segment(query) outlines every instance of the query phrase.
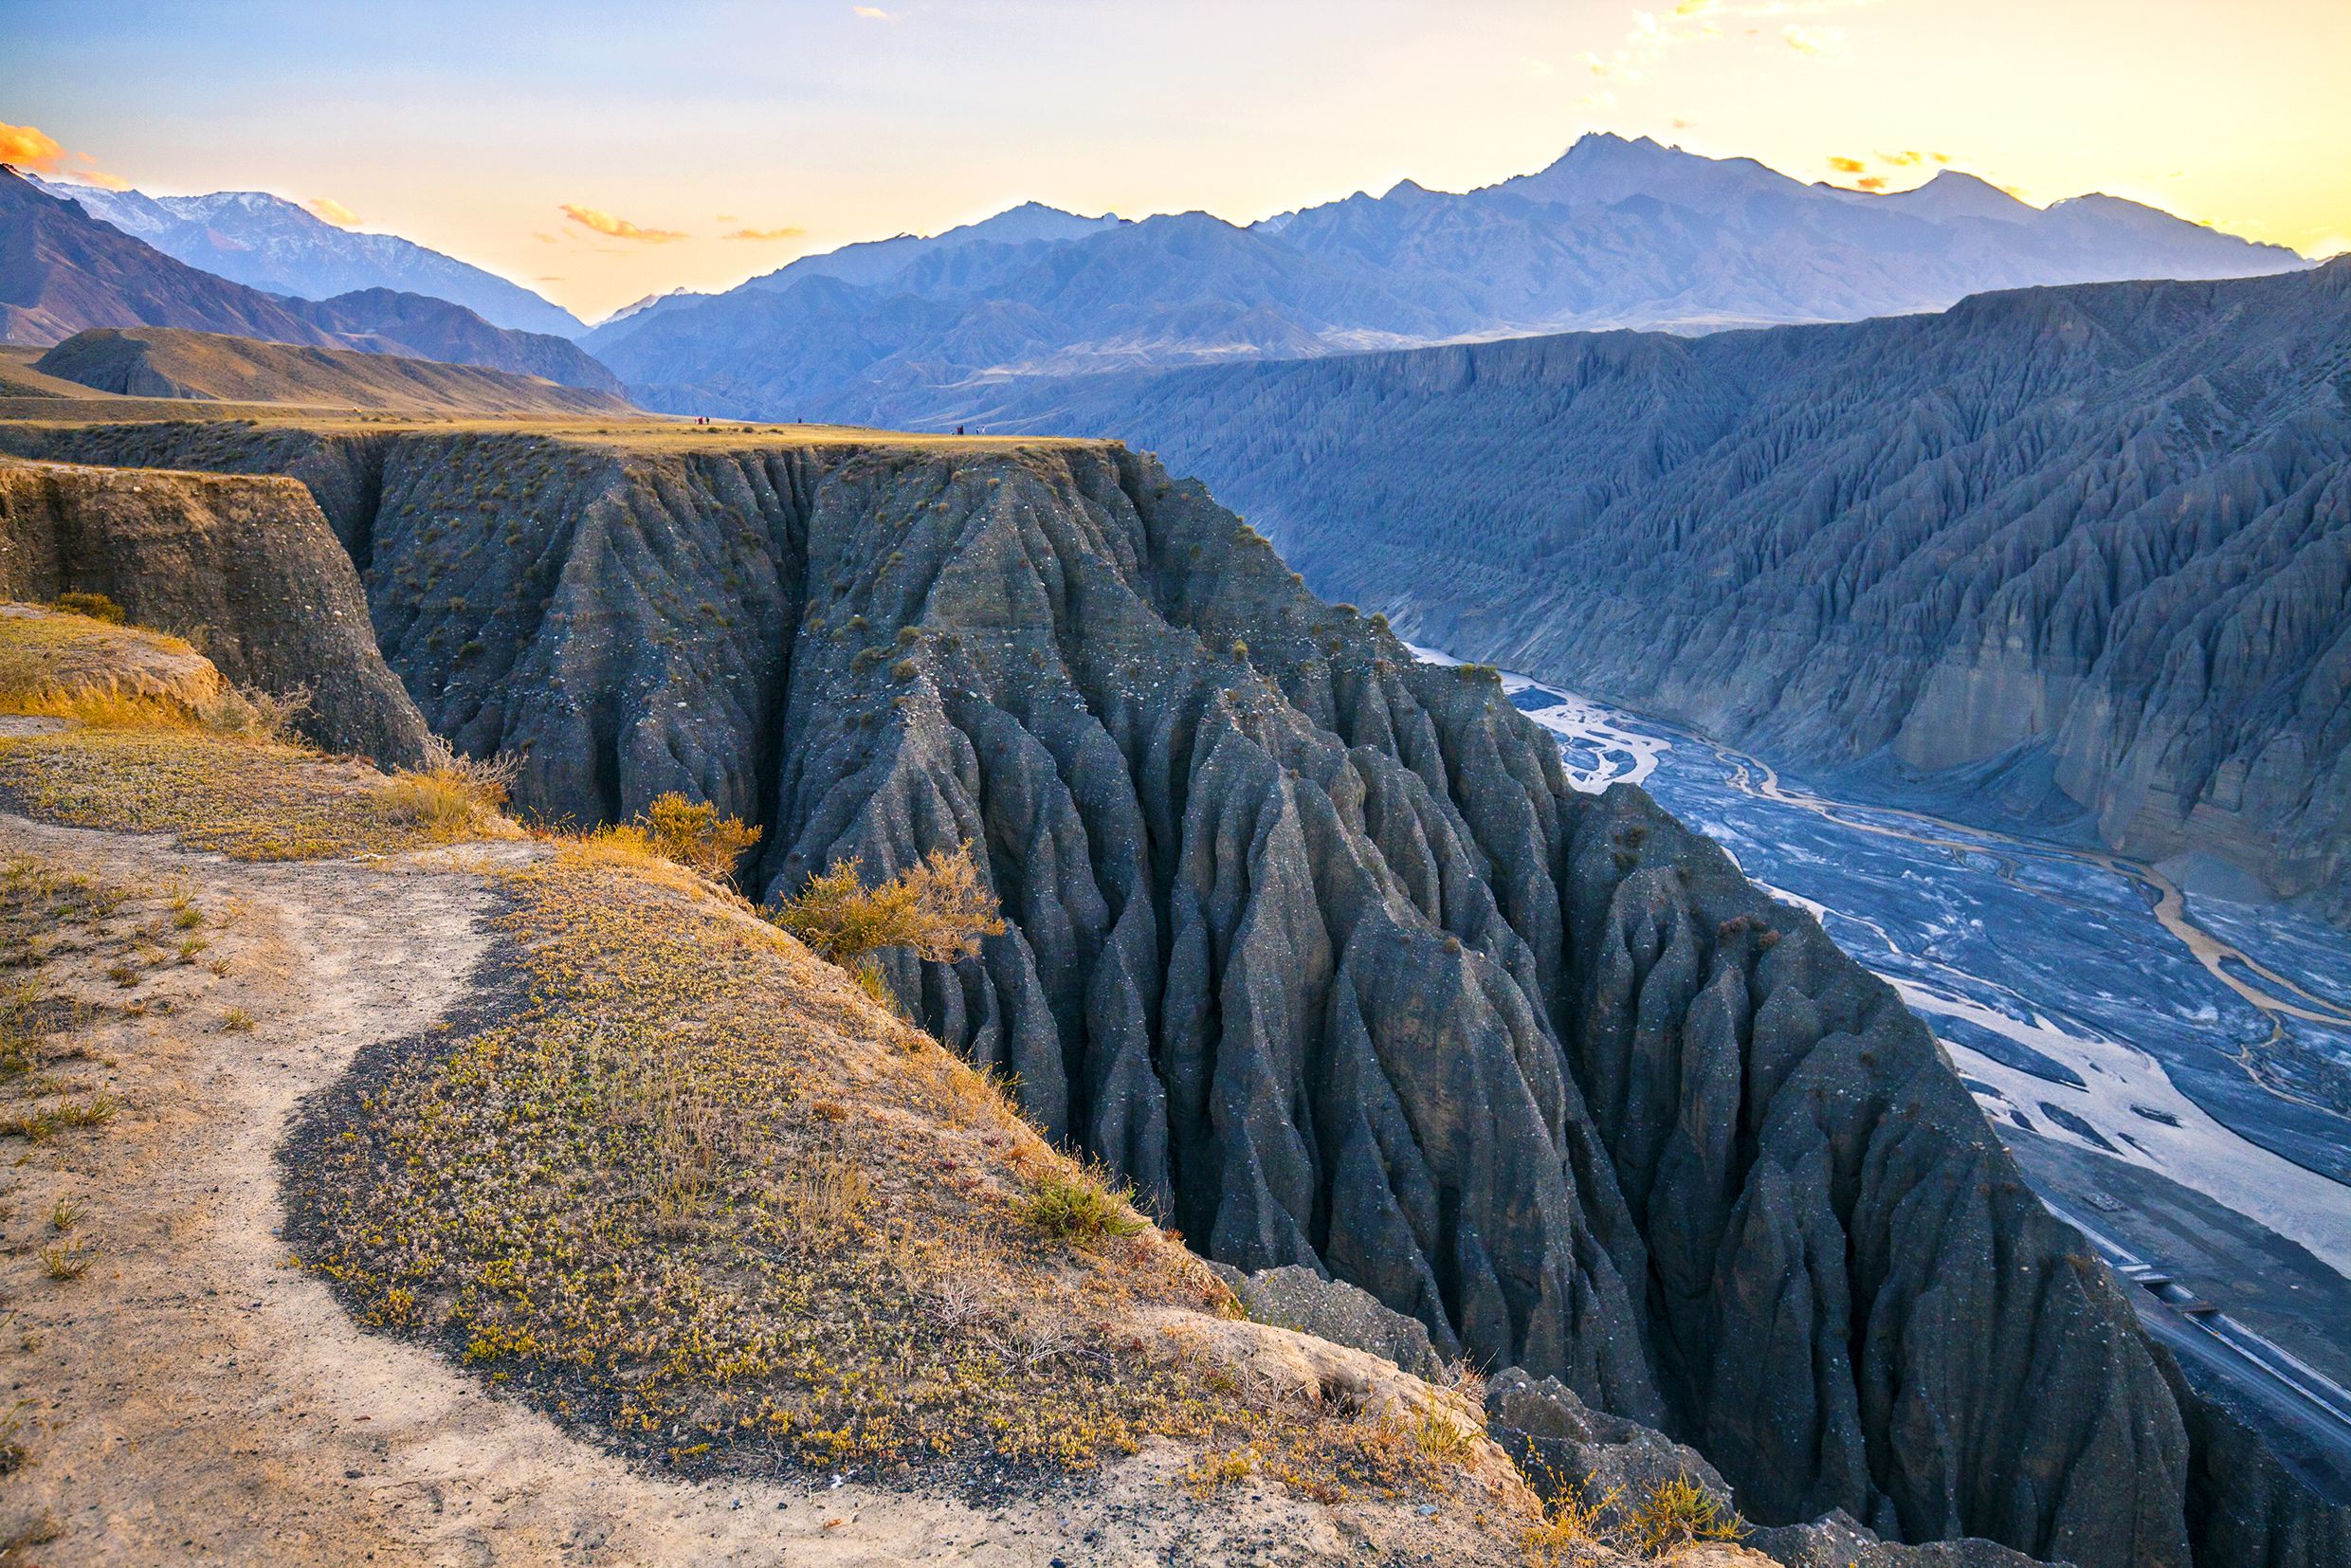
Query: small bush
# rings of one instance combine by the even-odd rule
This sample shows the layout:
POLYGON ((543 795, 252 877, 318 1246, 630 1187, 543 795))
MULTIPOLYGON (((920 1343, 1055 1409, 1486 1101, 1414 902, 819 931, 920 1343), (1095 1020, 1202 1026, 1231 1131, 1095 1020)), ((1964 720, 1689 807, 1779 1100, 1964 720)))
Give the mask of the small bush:
POLYGON ((1089 1240, 1106 1236, 1129 1236, 1142 1231, 1146 1223, 1131 1209, 1126 1189, 1115 1193, 1091 1173, 1049 1170, 1036 1179, 1030 1191, 1014 1206, 1019 1218, 1048 1237, 1067 1240, 1089 1240))
POLYGON ((476 835, 498 823, 521 760, 509 755, 482 760, 459 756, 447 740, 435 736, 428 741, 427 757, 420 766, 397 772, 379 788, 379 800, 395 821, 423 830, 429 837, 446 842, 476 835))
POLYGON ((51 1280, 63 1282, 80 1279, 88 1269, 95 1259, 95 1249, 80 1241, 70 1239, 44 1248, 40 1255, 44 1273, 51 1280))
POLYGON ((1595 1498, 1588 1498, 1579 1487, 1562 1486, 1543 1504, 1540 1521, 1527 1528, 1522 1540, 1530 1562, 1546 1565, 1588 1560, 1593 1549, 1607 1541, 1603 1520, 1616 1505, 1620 1491, 1614 1487, 1595 1498))
POLYGON ((224 685, 214 698, 199 705, 194 716, 201 725, 221 734, 282 744, 301 744, 295 721, 312 705, 313 692, 308 686, 296 686, 277 695, 252 688, 224 685))
POLYGON ((1746 1524, 1715 1497, 1685 1474, 1660 1485, 1626 1518, 1625 1533, 1636 1549, 1654 1557, 1685 1544, 1707 1541, 1735 1541, 1746 1533, 1746 1524))
POLYGON ((993 895, 982 885, 968 843, 952 851, 937 850, 889 881, 868 890, 860 882, 861 859, 837 861, 829 871, 812 878, 801 893, 766 912, 769 919, 829 961, 854 970, 867 954, 889 948, 910 948, 926 960, 946 963, 976 955, 982 938, 1002 934, 1006 928, 993 895))
POLYGON ((1422 1410, 1409 1427, 1409 1434, 1420 1451, 1441 1462, 1459 1464, 1467 1461, 1477 1450, 1480 1432, 1462 1419, 1434 1404, 1422 1410))
POLYGON ((118 626, 126 624, 126 614, 122 608, 106 594, 100 593, 66 592, 51 601, 50 608, 59 611, 79 614, 106 624, 118 626))
POLYGON ((715 803, 691 801, 678 792, 668 792, 658 797, 632 822, 597 829, 590 841, 611 848, 655 856, 716 880, 731 877, 740 857, 759 841, 763 830, 733 816, 721 817, 715 803))

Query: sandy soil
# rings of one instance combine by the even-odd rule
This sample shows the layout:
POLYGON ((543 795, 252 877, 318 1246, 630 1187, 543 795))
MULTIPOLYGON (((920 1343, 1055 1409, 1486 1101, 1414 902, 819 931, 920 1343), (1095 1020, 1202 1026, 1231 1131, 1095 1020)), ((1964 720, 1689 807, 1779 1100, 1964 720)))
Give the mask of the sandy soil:
POLYGON ((1176 1453, 1145 1453, 1090 1485, 993 1509, 849 1481, 668 1483, 574 1438, 427 1350, 362 1332, 281 1243, 277 1149, 298 1103, 337 1077, 363 1045, 428 1031, 461 1006, 488 946, 493 893, 447 851, 372 863, 236 864, 125 835, 50 828, 0 814, 0 858, 26 855, 145 887, 192 886, 224 974, 187 964, 151 978, 147 1017, 107 1020, 89 1046, 125 1108, 111 1124, 0 1149, 0 1373, 25 1424, 32 1460, 0 1484, 0 1560, 51 1564, 173 1562, 1007 1563, 1457 1561, 1470 1546, 1401 1503, 1331 1510, 1244 1487, 1212 1509, 1175 1487, 1176 1453), (60 1197, 82 1212, 73 1232, 97 1244, 96 1265, 76 1281, 47 1279, 39 1261, 60 1197), (255 1020, 248 1032, 222 1027, 237 1007, 255 1020))

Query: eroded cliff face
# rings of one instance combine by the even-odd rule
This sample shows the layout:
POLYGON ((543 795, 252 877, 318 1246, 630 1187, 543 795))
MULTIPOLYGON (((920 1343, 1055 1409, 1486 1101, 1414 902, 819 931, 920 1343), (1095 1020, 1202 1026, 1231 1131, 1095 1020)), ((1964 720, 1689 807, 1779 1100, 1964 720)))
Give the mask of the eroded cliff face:
POLYGON ((2109 846, 2152 860, 2193 848, 2223 855, 2288 895, 2316 891, 2351 919, 2351 261, 2290 276, 2208 283, 2115 283, 1978 296, 1939 315, 1683 338, 1619 333, 1523 339, 1316 361, 1094 378, 1008 390, 987 428, 1100 431, 1157 448, 1258 519, 1320 591, 1387 611, 1410 635, 1819 767, 1881 752, 1928 771, 1999 758, 2088 811, 2109 846))
POLYGON ((133 622, 198 637, 208 656, 229 680, 280 696, 307 687, 310 703, 294 720, 310 738, 331 750, 369 756, 390 769, 420 760, 428 736, 423 718, 379 655, 358 578, 307 489, 291 480, 138 471, 0 461, 0 598, 46 600, 68 591, 101 593, 122 606, 133 622))
POLYGON ((1235 517, 1124 448, 1094 444, 720 442, 639 450, 518 435, 209 436, 147 426, 74 436, 84 455, 276 465, 307 475, 365 572, 383 647, 437 728, 470 750, 524 754, 523 802, 541 812, 602 819, 680 788, 767 825, 756 883, 777 890, 848 854, 881 876, 939 844, 971 841, 1013 925, 961 965, 902 965, 891 978, 930 1027, 974 1058, 1011 1070, 1035 1119, 1130 1176, 1144 1201, 1219 1262, 1324 1268, 1426 1323, 1439 1351, 1558 1377, 1581 1399, 1694 1442, 1766 1523, 1845 1511, 1900 1539, 1975 1535, 2090 1568, 2245 1560, 2318 1564, 2307 1493, 2222 1494, 2242 1432, 2199 1447, 2112 1277, 2036 1202, 1923 1028, 1801 913, 1767 900, 1722 853, 1628 787, 1587 797, 1567 785, 1555 748, 1480 673, 1417 665, 1383 628, 1317 600, 1235 517), (2239 1557, 2193 1556, 2207 1511, 2264 1510, 2228 1539, 2239 1557))

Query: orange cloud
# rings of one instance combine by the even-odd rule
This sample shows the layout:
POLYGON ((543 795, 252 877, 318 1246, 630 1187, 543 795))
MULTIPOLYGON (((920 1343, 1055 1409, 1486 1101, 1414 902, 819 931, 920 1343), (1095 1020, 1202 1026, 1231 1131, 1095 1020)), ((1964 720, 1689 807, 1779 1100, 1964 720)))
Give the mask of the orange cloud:
POLYGON ((788 226, 770 229, 740 228, 722 236, 725 240, 736 241, 773 242, 802 237, 806 232, 802 228, 788 226))
POLYGON ((559 207, 568 219, 595 232, 617 238, 651 244, 672 243, 689 238, 684 232, 654 228, 647 228, 596 209, 566 203, 559 207))
POLYGON ((54 138, 36 128, 0 122, 0 161, 36 172, 52 173, 61 172, 65 159, 65 151, 54 138))
POLYGON ((852 7, 853 14, 862 19, 885 22, 893 22, 898 18, 892 13, 881 8, 868 5, 857 5, 852 7))
POLYGON ((1890 166, 1899 167, 1910 167, 1921 163, 1926 155, 1920 152, 1907 150, 1889 154, 1881 153, 1877 155, 1881 161, 1890 166))
POLYGON ((1847 156, 1832 156, 1824 160, 1831 169, 1843 173, 1857 174, 1863 172, 1867 166, 1864 160, 1847 156))
POLYGON ((68 171, 69 177, 77 182, 113 191, 126 191, 132 189, 132 184, 128 179, 114 174, 94 170, 68 171))
POLYGON ((324 221, 338 228, 356 228, 361 221, 357 214, 333 198, 319 197, 312 199, 305 204, 309 210, 324 221))
POLYGON ((1888 182, 1885 176, 1870 176, 1857 180, 1856 184, 1859 189, 1873 192, 1883 192, 1888 182))

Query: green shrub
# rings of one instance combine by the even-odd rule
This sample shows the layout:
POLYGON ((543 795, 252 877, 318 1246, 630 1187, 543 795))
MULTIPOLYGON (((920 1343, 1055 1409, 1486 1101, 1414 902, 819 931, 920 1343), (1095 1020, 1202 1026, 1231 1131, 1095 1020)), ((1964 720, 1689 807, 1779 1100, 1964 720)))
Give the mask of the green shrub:
POLYGON ((1132 1211, 1129 1189, 1112 1190, 1091 1172, 1051 1170, 1040 1176, 1014 1207, 1019 1218, 1044 1235, 1057 1239, 1084 1240, 1138 1234, 1145 1228, 1145 1221, 1132 1211))
POLYGON ((111 625, 123 625, 126 621, 126 614, 122 608, 106 594, 99 593, 69 592, 59 594, 49 607, 63 612, 75 613, 111 625))

